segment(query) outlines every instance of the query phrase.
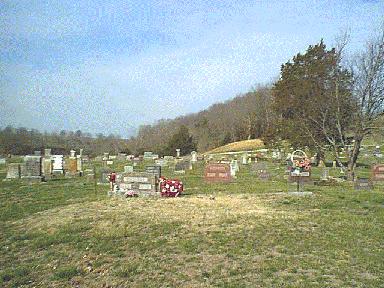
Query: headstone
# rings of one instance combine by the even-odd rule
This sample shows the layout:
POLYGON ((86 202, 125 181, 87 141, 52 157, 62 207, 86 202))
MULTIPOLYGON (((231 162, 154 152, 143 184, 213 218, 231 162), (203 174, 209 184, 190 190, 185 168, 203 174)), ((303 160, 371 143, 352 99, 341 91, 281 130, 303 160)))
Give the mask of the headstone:
POLYGON ((41 173, 41 156, 32 156, 28 155, 24 157, 24 165, 21 165, 20 168, 21 179, 23 179, 31 181, 40 181, 42 180, 41 173))
POLYGON ((373 150, 373 155, 378 158, 382 158, 383 156, 380 149, 380 146, 376 146, 374 152, 373 150))
POLYGON ((246 154, 245 152, 242 156, 242 164, 244 165, 249 164, 247 162, 248 156, 247 152, 246 154))
POLYGON ((191 154, 191 162, 197 162, 197 152, 196 151, 192 151, 191 154))
POLYGON ((161 167, 159 166, 146 166, 145 168, 145 172, 149 174, 155 175, 158 180, 161 176, 161 167))
POLYGON ((10 163, 9 165, 8 163, 6 179, 19 179, 20 177, 20 164, 18 163, 10 163))
POLYGON ((107 160, 106 163, 108 165, 113 165, 114 162, 111 160, 107 160))
POLYGON ((277 160, 281 160, 282 156, 281 158, 281 152, 278 150, 273 150, 272 153, 272 159, 277 160))
POLYGON ((77 161, 76 157, 70 157, 68 160, 68 162, 66 174, 71 176, 72 175, 76 175, 77 173, 77 161))
POLYGON ((79 156, 82 157, 83 155, 83 150, 85 149, 81 148, 79 150, 79 156))
POLYGON ((159 166, 163 167, 167 165, 167 161, 164 159, 157 159, 156 161, 155 159, 155 163, 158 167, 159 166))
POLYGON ((189 169, 190 165, 190 162, 188 161, 180 161, 175 164, 175 167, 174 172, 180 174, 186 173, 185 172, 185 170, 189 169))
POLYGON ((148 160, 153 159, 153 152, 147 151, 143 154, 144 159, 148 160))
POLYGON ((107 159, 112 160, 114 160, 118 157, 115 155, 109 155, 109 158, 107 159))
POLYGON ((157 185, 156 176, 150 173, 138 172, 133 173, 123 174, 118 178, 117 184, 119 193, 123 195, 127 193, 135 192, 139 195, 146 196, 155 196, 160 194, 157 191, 157 185))
POLYGON ((230 182, 232 179, 231 175, 230 166, 229 164, 222 164, 219 163, 215 164, 210 164, 206 165, 205 170, 204 179, 209 182, 230 182))
POLYGON ((54 155, 51 157, 53 161, 52 169, 53 167, 52 172, 54 174, 62 174, 64 173, 63 164, 63 155, 54 155))
POLYGON ((122 161, 126 159, 127 155, 126 153, 118 153, 117 158, 117 160, 122 161))
POLYGON ((230 173, 233 178, 236 178, 236 173, 239 169, 238 165, 237 160, 232 160, 230 163, 230 173))
POLYGON ((0 158, 0 165, 5 165, 6 163, 6 159, 4 158, 0 158))
POLYGON ((112 170, 108 168, 103 168, 100 172, 100 183, 105 184, 109 183, 108 175, 112 172, 112 170))
POLYGON ((70 157, 75 157, 76 151, 75 150, 71 150, 70 153, 70 157))
POLYGON ((81 155, 77 155, 76 159, 77 165, 77 172, 83 173, 81 172, 83 172, 82 163, 82 159, 81 155))
POLYGON ((255 174, 259 175, 260 173, 265 171, 267 170, 267 166, 266 162, 256 162, 258 163, 253 163, 250 168, 251 168, 251 174, 255 174))
POLYGON ((357 190, 371 190, 373 189, 373 185, 369 178, 357 178, 354 184, 354 189, 357 190))
POLYGON ((179 158, 180 158, 180 149, 176 149, 176 157, 179 158))
POLYGON ((376 164, 378 165, 374 165, 372 169, 372 180, 377 181, 384 181, 384 165, 382 164, 376 164))
POLYGON ((265 181, 270 180, 271 176, 269 172, 267 171, 261 171, 258 175, 260 180, 261 180, 265 181))
POLYGON ((322 175, 320 179, 321 180, 326 181, 324 180, 328 180, 329 176, 329 169, 325 167, 322 169, 322 175))
POLYGON ((337 168, 337 162, 334 160, 332 163, 332 168, 337 168))
POLYGON ((51 149, 50 148, 46 148, 45 150, 44 148, 44 156, 46 157, 50 157, 51 155, 51 149))
POLYGON ((104 152, 103 154, 102 161, 107 161, 109 158, 109 153, 108 152, 104 152))
POLYGON ((134 167, 130 165, 126 165, 128 166, 124 166, 124 173, 132 173, 134 171, 134 167))
POLYGON ((46 158, 47 157, 44 157, 42 163, 42 173, 45 179, 46 180, 50 178, 51 178, 52 172, 52 161, 50 157, 46 158))
POLYGON ((174 161, 174 156, 172 156, 166 155, 168 156, 164 156, 163 159, 166 161, 174 161))

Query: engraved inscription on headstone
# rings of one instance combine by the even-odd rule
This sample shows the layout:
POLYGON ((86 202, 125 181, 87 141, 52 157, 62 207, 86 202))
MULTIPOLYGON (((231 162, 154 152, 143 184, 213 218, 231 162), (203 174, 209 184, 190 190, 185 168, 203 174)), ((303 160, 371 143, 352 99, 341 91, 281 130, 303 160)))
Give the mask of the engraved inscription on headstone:
POLYGON ((146 166, 145 170, 147 174, 148 173, 155 175, 158 178, 162 177, 161 176, 161 166, 146 166))
POLYGON ((376 164, 378 165, 374 165, 372 169, 372 180, 377 181, 383 181, 384 179, 384 165, 382 164, 376 164))
POLYGON ((134 167, 130 165, 126 165, 128 166, 124 166, 124 172, 127 173, 132 173, 134 171, 134 167))
POLYGON ((156 176, 150 173, 140 172, 136 172, 134 173, 124 173, 118 177, 118 185, 120 193, 124 194, 130 191, 133 191, 139 195, 145 195, 147 196, 152 195, 157 195, 157 187, 156 176))
POLYGON ((55 174, 63 174, 63 155, 53 155, 52 158, 53 162, 52 173, 55 174))
POLYGON ((182 162, 177 162, 175 165, 175 170, 174 168, 175 173, 185 173, 185 170, 189 169, 190 165, 190 162, 188 161, 180 161, 182 162))
POLYGON ((6 178, 9 179, 16 179, 20 178, 20 164, 18 163, 10 163, 8 166, 6 178))
POLYGON ((210 164, 206 165, 205 170, 205 180, 209 182, 230 182, 232 179, 231 175, 230 166, 229 164, 221 164, 217 163, 219 164, 210 164))
POLYGON ((369 178, 359 178, 355 180, 354 186, 355 190, 371 190, 373 189, 373 185, 369 178))
POLYGON ((31 180, 35 180, 40 181, 42 180, 41 173, 41 156, 32 156, 28 155, 24 157, 24 165, 21 166, 21 171, 20 169, 22 179, 31 180))

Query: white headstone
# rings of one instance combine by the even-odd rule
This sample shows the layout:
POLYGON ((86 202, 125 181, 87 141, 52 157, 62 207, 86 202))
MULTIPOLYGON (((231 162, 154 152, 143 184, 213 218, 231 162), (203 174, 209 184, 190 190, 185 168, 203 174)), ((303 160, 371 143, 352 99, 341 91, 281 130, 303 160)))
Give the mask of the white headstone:
POLYGON ((191 154, 191 162, 197 162, 197 152, 196 151, 192 151, 191 154))
POLYGON ((236 159, 236 163, 234 159, 232 162, 231 160, 230 167, 230 172, 231 176, 235 178, 236 177, 237 165, 237 161, 236 159))
POLYGON ((176 157, 179 158, 180 156, 180 149, 176 149, 176 157))
POLYGON ((133 166, 127 165, 129 166, 124 166, 124 172, 127 173, 132 173, 134 171, 133 166))
POLYGON ((62 155, 54 155, 50 157, 53 161, 53 165, 52 167, 53 173, 63 173, 63 160, 64 156, 62 155))
POLYGON ((247 160, 248 156, 247 153, 244 153, 242 156, 242 164, 245 165, 247 164, 247 160))

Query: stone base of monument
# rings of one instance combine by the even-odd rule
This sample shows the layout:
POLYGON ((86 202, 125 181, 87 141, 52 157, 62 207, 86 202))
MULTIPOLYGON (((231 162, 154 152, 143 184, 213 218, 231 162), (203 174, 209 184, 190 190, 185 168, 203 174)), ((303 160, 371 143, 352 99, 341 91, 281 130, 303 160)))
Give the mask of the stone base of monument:
POLYGON ((39 183, 43 181, 45 179, 41 176, 21 176, 21 180, 29 183, 39 183))
POLYGON ((71 178, 78 177, 82 176, 81 172, 66 172, 65 175, 66 178, 71 178))
POLYGON ((298 191, 294 191, 292 192, 288 192, 288 195, 299 196, 312 196, 313 194, 312 192, 298 191))

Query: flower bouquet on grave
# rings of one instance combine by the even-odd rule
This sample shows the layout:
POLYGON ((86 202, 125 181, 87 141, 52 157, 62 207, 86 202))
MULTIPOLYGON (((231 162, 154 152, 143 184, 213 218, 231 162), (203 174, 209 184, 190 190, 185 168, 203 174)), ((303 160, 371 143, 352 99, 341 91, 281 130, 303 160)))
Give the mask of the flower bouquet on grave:
POLYGON ((297 150, 292 153, 291 158, 291 164, 292 166, 290 170, 291 172, 291 176, 302 176, 303 173, 308 174, 308 177, 311 169, 311 162, 310 160, 304 152, 300 150, 297 150))
POLYGON ((164 177, 160 177, 159 181, 160 183, 160 193, 162 197, 177 197, 183 192, 184 188, 183 184, 180 180, 176 179, 167 179, 164 177))
POLYGON ((136 191, 132 190, 127 190, 129 191, 126 191, 124 195, 126 198, 131 197, 138 197, 138 193, 136 191))

